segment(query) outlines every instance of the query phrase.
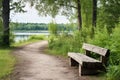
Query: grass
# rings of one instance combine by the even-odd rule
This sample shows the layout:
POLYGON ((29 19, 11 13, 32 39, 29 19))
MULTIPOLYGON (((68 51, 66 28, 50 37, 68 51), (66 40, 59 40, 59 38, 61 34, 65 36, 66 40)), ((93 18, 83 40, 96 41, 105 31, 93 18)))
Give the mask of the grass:
POLYGON ((8 49, 0 49, 0 79, 7 76, 13 71, 15 63, 15 59, 11 53, 10 55, 11 51, 11 48, 6 48, 8 49))

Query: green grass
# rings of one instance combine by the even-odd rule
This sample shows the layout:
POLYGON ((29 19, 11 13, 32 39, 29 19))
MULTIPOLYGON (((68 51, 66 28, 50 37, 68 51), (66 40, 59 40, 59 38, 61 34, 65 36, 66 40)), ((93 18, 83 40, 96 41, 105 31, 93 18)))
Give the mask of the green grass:
POLYGON ((56 56, 60 56, 66 58, 67 58, 67 54, 59 52, 55 50, 50 50, 49 48, 45 50, 45 53, 56 56))
POLYGON ((15 62, 15 58, 9 53, 11 53, 11 49, 10 48, 8 49, 0 49, 0 79, 7 76, 11 73, 14 68, 15 62))

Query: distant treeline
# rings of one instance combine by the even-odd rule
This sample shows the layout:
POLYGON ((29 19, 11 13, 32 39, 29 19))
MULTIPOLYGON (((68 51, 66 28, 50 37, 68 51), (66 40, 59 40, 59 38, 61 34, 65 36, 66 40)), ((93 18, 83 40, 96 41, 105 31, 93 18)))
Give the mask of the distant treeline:
MULTIPOLYGON (((49 24, 41 23, 13 23, 9 24, 11 25, 11 30, 20 31, 28 31, 41 30, 48 30, 49 28, 49 24)), ((73 29, 69 26, 71 25, 65 24, 57 24, 57 29, 60 30, 71 30, 73 29)))

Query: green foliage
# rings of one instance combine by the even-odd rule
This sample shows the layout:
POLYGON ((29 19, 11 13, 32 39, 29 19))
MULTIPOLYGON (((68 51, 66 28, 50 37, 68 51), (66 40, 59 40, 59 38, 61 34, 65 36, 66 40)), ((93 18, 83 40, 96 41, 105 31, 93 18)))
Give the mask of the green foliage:
POLYGON ((120 34, 119 36, 120 27, 118 27, 116 26, 113 30, 113 31, 110 35, 106 27, 102 28, 104 29, 97 28, 99 29, 96 29, 95 33, 94 38, 88 40, 88 43, 103 47, 109 49, 110 49, 110 54, 111 52, 110 56, 109 65, 116 65, 120 64, 120 56, 119 58, 120 54, 119 55, 120 51, 120 43, 119 45, 120 39, 120 34))
POLYGON ((113 29, 113 34, 112 32, 109 44, 109 47, 111 51, 110 59, 110 63, 114 65, 116 65, 120 64, 120 56, 119 58, 120 54, 120 43, 119 45, 120 39, 120 33, 119 35, 120 31, 120 25, 118 25, 118 27, 117 25, 115 29, 113 29))
POLYGON ((57 51, 57 53, 62 55, 66 55, 66 54, 70 49, 70 45, 71 47, 70 43, 72 39, 72 37, 67 35, 68 34, 62 34, 58 37, 53 36, 51 37, 50 38, 49 43, 49 47, 52 51, 53 50, 57 51))
POLYGON ((35 6, 35 7, 39 12, 39 14, 43 16, 44 15, 45 16, 49 15, 53 17, 54 17, 58 14, 61 13, 59 14, 68 15, 70 16, 74 11, 73 8, 77 6, 73 6, 75 5, 77 5, 73 3, 77 1, 73 0, 70 0, 72 1, 66 0, 22 0, 24 1, 32 3, 31 4, 31 6, 35 6))
POLYGON ((38 40, 45 40, 46 38, 46 36, 42 35, 34 35, 30 36, 29 40, 35 40, 33 39, 38 40))
MULTIPOLYGON (((43 31, 47 31, 49 27, 49 24, 41 23, 10 23, 11 27, 10 26, 11 29, 10 30, 19 32, 17 31, 25 31, 32 32, 36 31, 37 32, 43 31)), ((56 24, 58 30, 60 31, 68 29, 68 28, 67 24, 56 24)))
POLYGON ((15 1, 11 0, 10 5, 10 9, 14 11, 16 13, 17 13, 24 12, 22 13, 27 12, 23 9, 25 6, 25 4, 20 0, 15 1))
POLYGON ((52 23, 49 23, 48 27, 49 25, 49 31, 51 35, 57 35, 58 32, 56 31, 58 31, 57 26, 58 25, 54 22, 50 22, 52 23))
POLYGON ((105 24, 109 32, 113 31, 112 30, 115 26, 115 25, 119 23, 120 15, 120 10, 119 6, 120 8, 120 4, 119 0, 99 0, 99 5, 100 5, 98 9, 98 24, 99 28, 100 26, 102 29, 105 24))
POLYGON ((106 80, 120 80, 120 65, 118 66, 109 66, 108 69, 108 73, 106 75, 106 80))
POLYGON ((88 40, 88 44, 89 43, 103 47, 109 48, 107 46, 108 44, 109 46, 110 36, 105 26, 104 28, 100 29, 101 28, 96 28, 94 36, 94 38, 88 40))
MULTIPOLYGON (((49 48, 54 51, 57 53, 55 54, 63 55, 67 55, 68 50, 70 52, 81 52, 81 48, 84 41, 85 42, 96 45, 96 46, 100 46, 105 48, 110 49, 110 55, 108 63, 109 66, 107 70, 107 80, 119 80, 120 72, 120 66, 117 65, 120 65, 120 43, 119 45, 120 39, 120 33, 119 35, 120 28, 118 24, 113 30, 111 34, 110 35, 106 27, 102 28, 102 29, 97 27, 96 29, 95 27, 95 33, 93 38, 90 37, 91 29, 87 28, 87 29, 85 28, 80 32, 75 31, 71 36, 69 33, 64 33, 58 36, 51 37, 51 42, 49 42, 49 48)), ((91 56, 97 58, 98 56, 92 54, 91 56)))
POLYGON ((80 52, 80 51, 82 44, 83 40, 81 38, 81 33, 79 33, 78 31, 74 33, 76 34, 74 35, 69 34, 69 32, 66 32, 59 35, 57 37, 55 36, 50 37, 49 42, 49 47, 52 51, 53 50, 59 54, 63 55, 67 55, 67 54, 68 51, 73 52, 80 52))
POLYGON ((88 27, 92 26, 92 4, 91 4, 93 0, 88 0, 90 1, 86 0, 81 0, 81 4, 82 18, 82 26, 84 27, 88 27))
POLYGON ((40 23, 11 23, 12 27, 11 25, 11 30, 18 31, 25 31, 29 30, 27 31, 34 30, 38 30, 36 31, 43 30, 48 30, 48 25, 43 23, 38 24, 40 23))

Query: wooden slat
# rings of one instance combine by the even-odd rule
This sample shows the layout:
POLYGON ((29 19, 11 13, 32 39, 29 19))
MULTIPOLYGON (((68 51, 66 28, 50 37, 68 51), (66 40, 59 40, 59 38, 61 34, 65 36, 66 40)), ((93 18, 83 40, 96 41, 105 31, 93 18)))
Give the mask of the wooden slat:
POLYGON ((82 48, 89 51, 97 53, 102 56, 106 56, 107 55, 108 49, 107 49, 100 47, 89 44, 84 43, 82 48))
POLYGON ((68 56, 72 58, 82 65, 84 63, 82 62, 90 63, 94 63, 101 62, 97 60, 87 56, 86 55, 77 53, 70 52, 69 51, 68 56))
POLYGON ((82 61, 81 56, 80 58, 77 54, 79 53, 74 53, 70 52, 69 51, 68 56, 72 58, 82 65, 82 61))

